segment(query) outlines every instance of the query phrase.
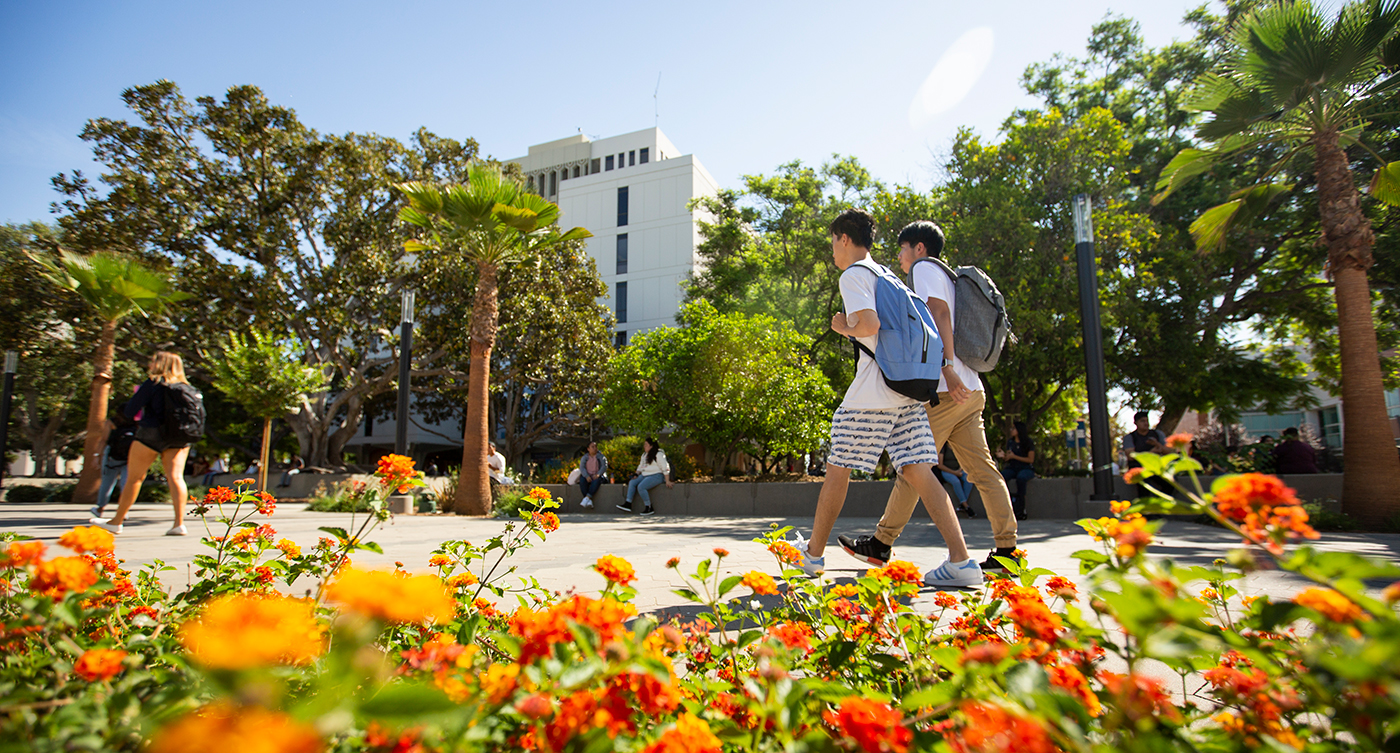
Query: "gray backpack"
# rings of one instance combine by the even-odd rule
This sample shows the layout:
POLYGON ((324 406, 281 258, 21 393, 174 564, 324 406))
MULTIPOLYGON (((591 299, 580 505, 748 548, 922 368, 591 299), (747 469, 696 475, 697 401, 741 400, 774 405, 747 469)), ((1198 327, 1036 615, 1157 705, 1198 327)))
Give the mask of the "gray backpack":
MULTIPOLYGON (((938 258, 924 257, 914 263, 927 261, 937 264, 952 280, 954 288, 954 352, 961 361, 974 371, 987 372, 994 368, 1008 339, 1015 343, 1015 338, 1011 333, 1004 298, 995 284, 983 270, 970 265, 953 268, 938 258)), ((911 268, 909 286, 913 286, 913 269, 911 268)))

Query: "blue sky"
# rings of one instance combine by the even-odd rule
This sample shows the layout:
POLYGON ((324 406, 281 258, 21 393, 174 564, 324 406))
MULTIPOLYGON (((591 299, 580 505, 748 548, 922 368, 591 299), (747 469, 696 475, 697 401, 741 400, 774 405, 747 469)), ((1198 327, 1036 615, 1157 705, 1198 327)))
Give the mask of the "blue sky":
POLYGON ((681 151, 696 154, 722 186, 735 186, 742 174, 766 172, 793 158, 816 164, 834 152, 856 155, 880 180, 930 187, 956 128, 965 124, 990 137, 1010 110, 1031 103, 1017 85, 1023 68, 1057 53, 1081 54, 1091 26, 1109 11, 1136 19, 1151 46, 1189 35, 1179 20, 1203 0, 1063 0, 1059 2, 898 2, 518 3, 214 2, 9 2, 0 5, 0 221, 47 219, 53 174, 78 168, 94 174, 90 151, 77 135, 89 117, 127 117, 119 97, 124 88, 168 77, 190 97, 220 94, 234 84, 255 84, 319 132, 373 132, 403 138, 422 125, 440 134, 478 139, 485 153, 503 158, 522 155, 530 145, 580 132, 601 138, 651 126, 659 108, 659 124, 681 151))

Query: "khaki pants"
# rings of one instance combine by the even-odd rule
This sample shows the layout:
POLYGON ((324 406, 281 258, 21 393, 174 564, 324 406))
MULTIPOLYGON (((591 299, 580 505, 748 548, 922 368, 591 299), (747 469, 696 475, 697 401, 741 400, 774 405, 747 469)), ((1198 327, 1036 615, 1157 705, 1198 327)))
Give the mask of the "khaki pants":
MULTIPOLYGON (((967 473, 969 481, 979 490, 997 547, 1015 547, 1017 540, 1017 524, 1005 482, 992 457, 987 444, 982 415, 985 404, 985 396, 983 390, 976 390, 970 398, 959 406, 945 392, 940 394, 939 405, 927 407, 931 430, 941 449, 944 442, 951 446, 962 469, 967 473)), ((896 482, 877 528, 876 538, 891 546, 909 522, 919 496, 901 474, 897 474, 896 482)))

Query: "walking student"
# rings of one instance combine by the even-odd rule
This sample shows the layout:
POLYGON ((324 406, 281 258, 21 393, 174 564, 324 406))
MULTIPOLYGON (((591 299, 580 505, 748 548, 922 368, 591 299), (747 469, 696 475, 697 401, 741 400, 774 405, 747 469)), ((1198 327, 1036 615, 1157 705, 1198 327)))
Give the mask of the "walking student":
POLYGON ((948 559, 925 574, 925 582, 932 586, 974 586, 983 584, 982 568, 968 554, 963 534, 950 501, 931 470, 938 460, 937 447, 923 402, 891 390, 871 353, 876 353, 881 322, 876 311, 877 278, 890 272, 868 258, 874 235, 874 222, 868 213, 855 209, 843 211, 829 226, 834 262, 842 272, 839 281, 844 312, 835 314, 829 326, 839 335, 853 338, 865 349, 858 351, 856 374, 831 422, 831 452, 814 520, 811 540, 803 548, 800 535, 797 544, 802 553, 801 570, 813 577, 825 571, 824 552, 829 535, 845 501, 851 470, 873 471, 882 452, 888 452, 899 476, 922 501, 948 546, 948 559))
POLYGON ((597 493, 608 470, 607 458, 599 452, 597 442, 593 441, 588 444, 587 453, 580 458, 578 483, 583 496, 580 506, 585 509, 594 508, 593 495, 597 493))
POLYGON ((632 503, 635 496, 640 495, 644 505, 641 515, 654 515, 648 491, 664 482, 669 490, 675 484, 669 477, 671 468, 664 452, 655 438, 649 437, 644 440, 643 451, 636 473, 629 481, 625 502, 617 505, 617 509, 629 512, 633 511, 632 503))
POLYGON ((109 521, 95 516, 89 521, 119 535, 127 515, 141 489, 147 469, 159 458, 168 483, 174 514, 174 525, 165 535, 187 536, 183 513, 189 495, 184 479, 184 470, 191 443, 203 432, 203 398, 187 381, 180 355, 158 350, 148 364, 148 377, 122 411, 129 419, 139 415, 137 431, 128 454, 128 480, 122 490, 117 512, 109 521))
MULTIPOLYGON (((901 269, 910 274, 916 296, 926 302, 943 342, 942 373, 937 405, 924 406, 932 435, 950 447, 967 479, 979 491, 993 534, 995 547, 981 564, 980 569, 1005 569, 995 557, 1010 557, 1017 544, 1018 525, 1006 484, 989 450, 982 416, 986 398, 979 375, 958 358, 954 348, 955 294, 951 278, 936 262, 920 260, 940 257, 946 240, 943 231, 935 223, 921 219, 904 227, 898 237, 901 269)), ((897 478, 874 536, 837 537, 844 550, 856 558, 881 567, 891 559, 893 545, 911 518, 919 494, 902 474, 897 478)))
POLYGON ((137 430, 137 424, 124 415, 125 402, 107 419, 109 428, 102 461, 102 474, 96 504, 89 510, 93 516, 101 517, 103 511, 110 501, 114 490, 119 490, 125 486, 127 475, 129 450, 137 430))

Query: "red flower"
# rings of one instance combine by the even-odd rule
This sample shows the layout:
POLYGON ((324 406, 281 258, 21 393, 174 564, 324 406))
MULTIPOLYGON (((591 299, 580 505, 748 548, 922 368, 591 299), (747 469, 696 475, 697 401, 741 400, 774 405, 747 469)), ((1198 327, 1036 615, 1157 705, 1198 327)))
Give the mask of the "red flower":
POLYGON ((534 694, 523 699, 516 704, 516 709, 522 714, 532 719, 540 719, 549 716, 552 712, 552 706, 550 698, 543 694, 534 694))
POLYGON ((814 634, 812 628, 808 623, 786 622, 769 630, 769 636, 778 639, 789 649, 799 649, 805 652, 812 651, 811 640, 814 634))
MULTIPOLYGON (((236 496, 234 491, 226 487, 218 486, 210 489, 203 497, 202 504, 209 505, 220 505, 224 503, 231 503, 235 500, 236 496)), ((252 483, 250 479, 246 481, 252 483)))
POLYGON ((275 509, 275 498, 270 494, 266 492, 258 492, 256 496, 257 500, 257 512, 264 515, 272 515, 275 509))
POLYGON ((1058 749, 1051 740, 1046 730, 1036 721, 1009 712, 998 706, 975 702, 965 702, 961 708, 965 720, 960 728, 945 737, 951 750, 956 753, 1057 753, 1058 749))
POLYGON ((908 749, 912 738, 912 731, 902 725, 902 715, 887 704, 854 695, 841 701, 838 712, 834 716, 834 723, 846 737, 854 741, 867 753, 902 753, 908 749))

